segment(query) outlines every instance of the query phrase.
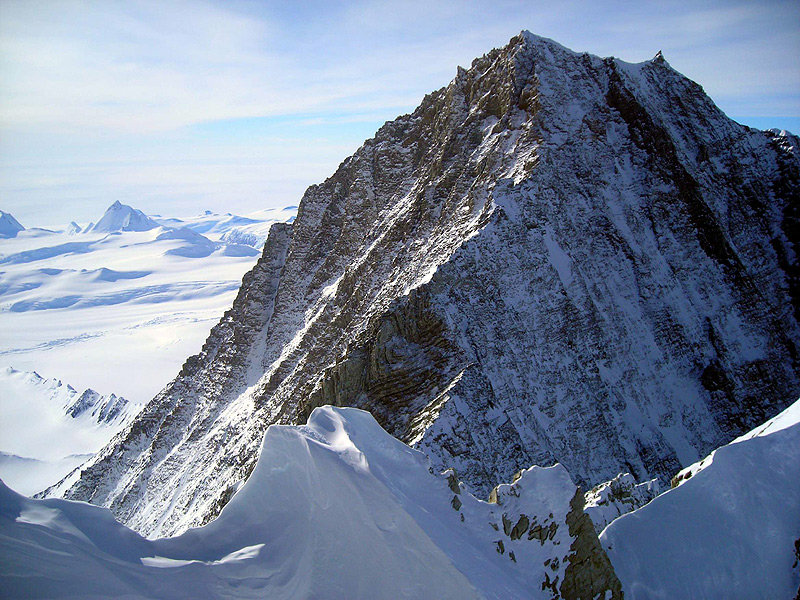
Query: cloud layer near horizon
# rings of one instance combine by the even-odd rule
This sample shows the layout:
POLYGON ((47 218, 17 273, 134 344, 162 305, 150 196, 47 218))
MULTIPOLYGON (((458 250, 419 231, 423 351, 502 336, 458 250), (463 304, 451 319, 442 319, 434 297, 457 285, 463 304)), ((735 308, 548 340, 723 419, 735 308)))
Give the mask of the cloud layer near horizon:
POLYGON ((115 199, 129 200, 145 209, 171 201, 186 209, 206 207, 242 210, 296 202, 305 187, 324 177, 384 121, 414 108, 425 93, 446 84, 457 69, 525 28, 554 39, 573 49, 635 61, 647 60, 660 48, 674 67, 701 83, 722 109, 735 117, 776 117, 800 117, 800 8, 796 2, 715 2, 696 8, 681 2, 564 2, 418 2, 287 3, 241 2, 101 2, 6 0, 0 7, 0 184, 5 209, 33 218, 37 208, 61 199, 75 219, 89 218, 115 199))

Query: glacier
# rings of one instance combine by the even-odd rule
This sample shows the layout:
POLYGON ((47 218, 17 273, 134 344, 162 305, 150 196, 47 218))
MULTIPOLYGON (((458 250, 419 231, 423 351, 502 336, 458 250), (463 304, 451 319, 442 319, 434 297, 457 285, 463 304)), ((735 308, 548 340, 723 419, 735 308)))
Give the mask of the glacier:
POLYGON ((134 207, 112 205, 101 219, 107 232, 95 232, 91 226, 75 224, 62 231, 30 229, 19 232, 14 238, 0 240, 0 335, 0 366, 41 373, 46 378, 61 379, 81 388, 91 387, 106 394, 115 393, 142 404, 150 400, 176 374, 185 358, 198 350, 209 331, 230 304, 245 272, 254 265, 271 224, 292 219, 296 209, 269 209, 245 216, 209 212, 194 217, 176 218, 150 215, 153 227, 144 231, 125 230, 125 219, 114 218, 138 212, 134 207))

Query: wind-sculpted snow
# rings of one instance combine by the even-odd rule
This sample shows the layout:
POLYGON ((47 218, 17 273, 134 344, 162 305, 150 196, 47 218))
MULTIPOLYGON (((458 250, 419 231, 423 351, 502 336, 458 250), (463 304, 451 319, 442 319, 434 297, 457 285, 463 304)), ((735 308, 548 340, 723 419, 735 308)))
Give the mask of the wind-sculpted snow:
POLYGON ((800 404, 799 400, 774 420, 714 452, 692 476, 643 507, 612 522, 602 533, 601 540, 622 582, 625 598, 632 600, 656 598, 717 598, 740 599, 765 598, 793 598, 800 588, 800 572, 797 567, 797 542, 800 538, 800 404))
POLYGON ((124 522, 149 536, 175 533, 210 520, 252 468, 263 432, 270 423, 302 423, 316 405, 352 405, 369 410, 390 433, 428 453, 439 471, 451 467, 481 495, 528 465, 561 463, 586 488, 627 472, 640 482, 656 478, 665 485, 676 471, 778 412, 799 390, 800 300, 797 253, 800 170, 795 136, 753 130, 727 119, 697 85, 673 70, 660 55, 639 65, 577 53, 525 32, 504 47, 476 60, 446 87, 427 96, 414 112, 386 124, 325 182, 307 189, 292 225, 271 231, 261 260, 245 279, 233 306, 202 348, 128 430, 84 468, 80 480, 66 482, 53 492, 107 506, 124 522))
POLYGON ((513 484, 500 487, 494 505, 475 499, 455 477, 431 474, 426 457, 385 433, 368 413, 355 409, 326 407, 314 410, 306 426, 275 426, 268 428, 254 472, 213 522, 177 537, 148 541, 113 520, 107 509, 55 499, 29 500, 0 485, 0 585, 6 598, 112 597, 159 598, 303 598, 393 599, 445 598, 549 599, 608 596, 619 599, 619 585, 590 525, 582 530, 578 524, 586 516, 572 505, 582 498, 562 466, 529 469, 513 484))

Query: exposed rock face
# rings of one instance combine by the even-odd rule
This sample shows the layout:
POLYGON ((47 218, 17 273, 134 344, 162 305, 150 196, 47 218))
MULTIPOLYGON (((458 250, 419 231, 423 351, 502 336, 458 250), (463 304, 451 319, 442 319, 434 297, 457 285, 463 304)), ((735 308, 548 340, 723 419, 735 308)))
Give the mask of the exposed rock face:
POLYGON ((583 509, 584 499, 579 487, 570 504, 570 510, 566 518, 569 534, 574 537, 567 560, 563 583, 560 590, 564 600, 573 600, 606 597, 605 593, 609 590, 611 599, 621 600, 623 596, 621 583, 617 577, 611 564, 597 537, 593 522, 583 509))
POLYGON ((643 506, 656 497, 662 491, 659 481, 655 479, 637 484, 634 478, 628 473, 622 473, 613 479, 598 485, 584 495, 584 508, 594 524, 596 530, 599 535, 606 526, 621 515, 626 514, 643 506))
POLYGON ((112 423, 121 415, 130 409, 128 401, 124 398, 112 394, 104 396, 91 389, 87 389, 71 404, 65 408, 66 413, 72 417, 76 418, 89 411, 91 411, 92 418, 99 423, 112 423))
POLYGON ((599 540, 591 519, 584 511, 584 496, 580 488, 575 489, 569 476, 560 464, 546 469, 533 467, 516 475, 514 484, 502 484, 492 490, 490 502, 497 504, 489 523, 499 534, 495 543, 498 554, 507 554, 512 561, 523 559, 530 565, 532 549, 540 556, 547 556, 543 562, 544 572, 539 591, 548 593, 553 600, 589 600, 597 598, 623 599, 622 586, 599 540))
POLYGON ((302 423, 316 405, 347 404, 370 410, 389 432, 430 454, 437 468, 455 467, 461 477, 482 494, 527 465, 561 462, 581 485, 592 485, 628 471, 639 480, 668 479, 677 470, 777 412, 799 393, 800 291, 797 254, 800 165, 795 136, 753 130, 726 119, 699 87, 669 67, 662 57, 636 65, 574 52, 525 32, 458 73, 450 85, 426 97, 418 110, 385 125, 321 185, 308 188, 293 226, 273 226, 260 262, 244 280, 239 296, 202 349, 129 429, 73 479, 52 492, 109 506, 121 520, 148 535, 175 533, 213 517, 252 467, 264 430, 271 423, 302 423))

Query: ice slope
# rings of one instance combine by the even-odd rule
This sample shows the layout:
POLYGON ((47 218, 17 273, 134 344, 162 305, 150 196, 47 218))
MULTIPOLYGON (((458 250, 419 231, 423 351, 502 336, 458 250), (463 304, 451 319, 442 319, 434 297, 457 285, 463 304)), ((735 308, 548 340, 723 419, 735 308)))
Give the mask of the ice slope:
MULTIPOLYGON (((499 505, 475 500, 454 478, 431 474, 426 457, 385 433, 368 413, 355 409, 317 408, 305 426, 273 426, 267 431, 256 467, 245 485, 229 501, 215 521, 177 537, 148 541, 114 521, 108 510, 81 503, 53 499, 32 501, 0 486, 0 586, 8 598, 111 597, 152 598, 265 598, 374 599, 561 598, 578 591, 593 597, 619 588, 613 574, 596 572, 593 586, 580 588, 580 563, 571 563, 585 551, 586 531, 574 533, 583 512, 570 506, 577 490, 562 467, 528 469, 516 483, 498 490, 499 505), (611 584, 605 588, 598 583, 605 577, 611 584)), ((604 560, 601 550, 593 559, 604 560)))
POLYGON ((11 368, 0 368, 0 476, 7 485, 26 495, 32 495, 57 482, 100 449, 136 415, 142 406, 112 394, 104 396, 90 389, 80 392, 56 379, 44 379, 36 373, 18 371, 11 368))
POLYGON ((25 229, 11 214, 0 210, 0 238, 12 238, 25 229))
MULTIPOLYGON (((238 242, 219 241, 184 228, 168 228, 157 225, 146 231, 117 231, 95 234, 90 227, 69 227, 65 232, 22 231, 14 238, 0 241, 0 364, 64 379, 79 387, 91 387, 105 393, 116 393, 138 402, 147 402, 178 372, 185 358, 198 350, 209 331, 231 303, 245 272, 251 268, 261 250, 238 242)), ((247 219, 268 230, 276 218, 291 218, 291 212, 270 211, 274 218, 259 215, 247 219)))
POLYGON ((775 418, 735 441, 716 450, 692 476, 643 507, 612 522, 601 534, 601 540, 623 585, 625 597, 631 600, 684 598, 703 599, 793 598, 798 591, 800 576, 795 562, 796 540, 800 540, 800 404, 799 400, 775 418))

